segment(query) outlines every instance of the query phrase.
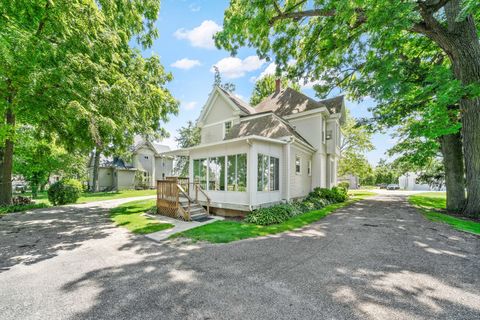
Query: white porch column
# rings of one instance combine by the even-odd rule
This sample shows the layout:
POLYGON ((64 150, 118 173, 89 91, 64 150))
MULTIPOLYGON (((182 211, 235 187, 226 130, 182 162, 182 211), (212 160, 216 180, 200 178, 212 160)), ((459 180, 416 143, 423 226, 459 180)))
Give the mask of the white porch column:
POLYGON ((256 147, 252 141, 246 141, 249 145, 249 151, 247 155, 247 182, 248 202, 250 206, 256 205, 257 199, 256 201, 257 183, 257 151, 256 147))

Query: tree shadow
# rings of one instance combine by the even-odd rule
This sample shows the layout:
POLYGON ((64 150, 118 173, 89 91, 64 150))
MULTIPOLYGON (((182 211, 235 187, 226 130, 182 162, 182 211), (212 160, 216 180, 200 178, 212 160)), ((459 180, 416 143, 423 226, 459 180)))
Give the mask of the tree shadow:
POLYGON ((74 314, 73 319, 104 318, 224 319, 455 319, 478 319, 480 315, 480 280, 478 274, 480 259, 478 239, 443 227, 431 228, 432 223, 423 219, 418 213, 402 206, 404 199, 400 197, 388 202, 381 198, 359 202, 307 227, 291 232, 220 245, 204 244, 188 244, 172 242, 156 246, 140 238, 119 248, 123 251, 130 250, 143 256, 141 261, 94 269, 63 285, 62 293, 73 297, 90 293, 93 304, 74 314), (375 220, 376 227, 368 226, 370 220, 375 220), (97 290, 93 293, 89 292, 93 286, 97 290))
POLYGON ((100 207, 84 207, 62 206, 53 208, 39 209, 21 213, 14 213, 3 216, 0 220, 0 236, 2 243, 0 250, 0 272, 4 271, 17 264, 33 264, 54 257, 60 250, 73 250, 87 240, 104 238, 109 235, 114 227, 111 223, 108 216, 108 209, 100 207))

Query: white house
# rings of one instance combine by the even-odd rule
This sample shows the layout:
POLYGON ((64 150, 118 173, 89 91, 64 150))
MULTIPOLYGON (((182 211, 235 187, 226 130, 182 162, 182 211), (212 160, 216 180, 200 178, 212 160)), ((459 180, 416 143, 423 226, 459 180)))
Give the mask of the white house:
MULTIPOLYGON (((118 157, 114 157, 110 158, 101 156, 98 176, 98 185, 100 191, 119 190, 141 188, 155 188, 157 180, 165 179, 166 176, 171 176, 173 167, 173 157, 160 154, 171 149, 167 146, 142 139, 138 139, 136 144, 132 147, 132 161, 126 161, 118 157)), ((93 176, 93 166, 94 160, 92 155, 89 160, 88 171, 88 183, 92 186, 93 176)))
MULTIPOLYGON (((431 185, 418 183, 417 179, 419 175, 416 173, 412 172, 408 172, 399 177, 399 185, 400 189, 412 191, 434 191, 435 189, 430 186, 431 185)), ((440 188, 440 190, 441 190, 445 188, 440 188)))
POLYGON ((189 181, 198 181, 200 186, 210 198, 212 211, 218 214, 229 214, 233 211, 250 211, 256 208, 270 205, 306 196, 315 187, 331 187, 337 184, 337 165, 340 155, 341 124, 345 117, 345 108, 343 96, 317 101, 289 88, 281 90, 277 80, 277 90, 254 108, 237 97, 218 87, 213 88, 196 124, 201 128, 201 143, 194 147, 162 153, 163 156, 180 155, 189 157, 189 181))

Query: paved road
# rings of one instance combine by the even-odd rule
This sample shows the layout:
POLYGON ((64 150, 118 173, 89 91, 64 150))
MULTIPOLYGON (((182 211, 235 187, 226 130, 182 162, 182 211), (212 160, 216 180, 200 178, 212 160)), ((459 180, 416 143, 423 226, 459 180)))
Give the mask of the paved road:
POLYGON ((472 235, 455 231, 444 225, 427 222, 412 208, 408 207, 403 196, 379 195, 368 200, 357 203, 301 230, 270 237, 242 241, 224 245, 175 243, 158 244, 111 226, 105 214, 106 205, 44 210, 25 215, 12 215, 0 221, 1 243, 0 304, 0 319, 480 319, 480 239, 472 235))

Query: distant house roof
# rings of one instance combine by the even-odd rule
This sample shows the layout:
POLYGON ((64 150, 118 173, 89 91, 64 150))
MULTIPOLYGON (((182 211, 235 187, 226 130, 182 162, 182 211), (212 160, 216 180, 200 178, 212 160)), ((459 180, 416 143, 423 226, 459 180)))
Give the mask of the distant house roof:
POLYGON ((142 139, 138 141, 136 145, 132 148, 134 152, 141 148, 145 146, 151 149, 158 155, 159 154, 168 151, 170 151, 170 147, 157 142, 150 142, 150 141, 146 139, 142 139))
POLYGON ((232 126, 228 134, 226 135, 224 140, 227 140, 254 135, 268 138, 277 139, 289 136, 293 136, 305 143, 313 148, 309 142, 305 139, 293 128, 285 121, 276 115, 270 112, 269 112, 264 115, 260 116, 255 115, 243 118, 241 122, 232 126))

